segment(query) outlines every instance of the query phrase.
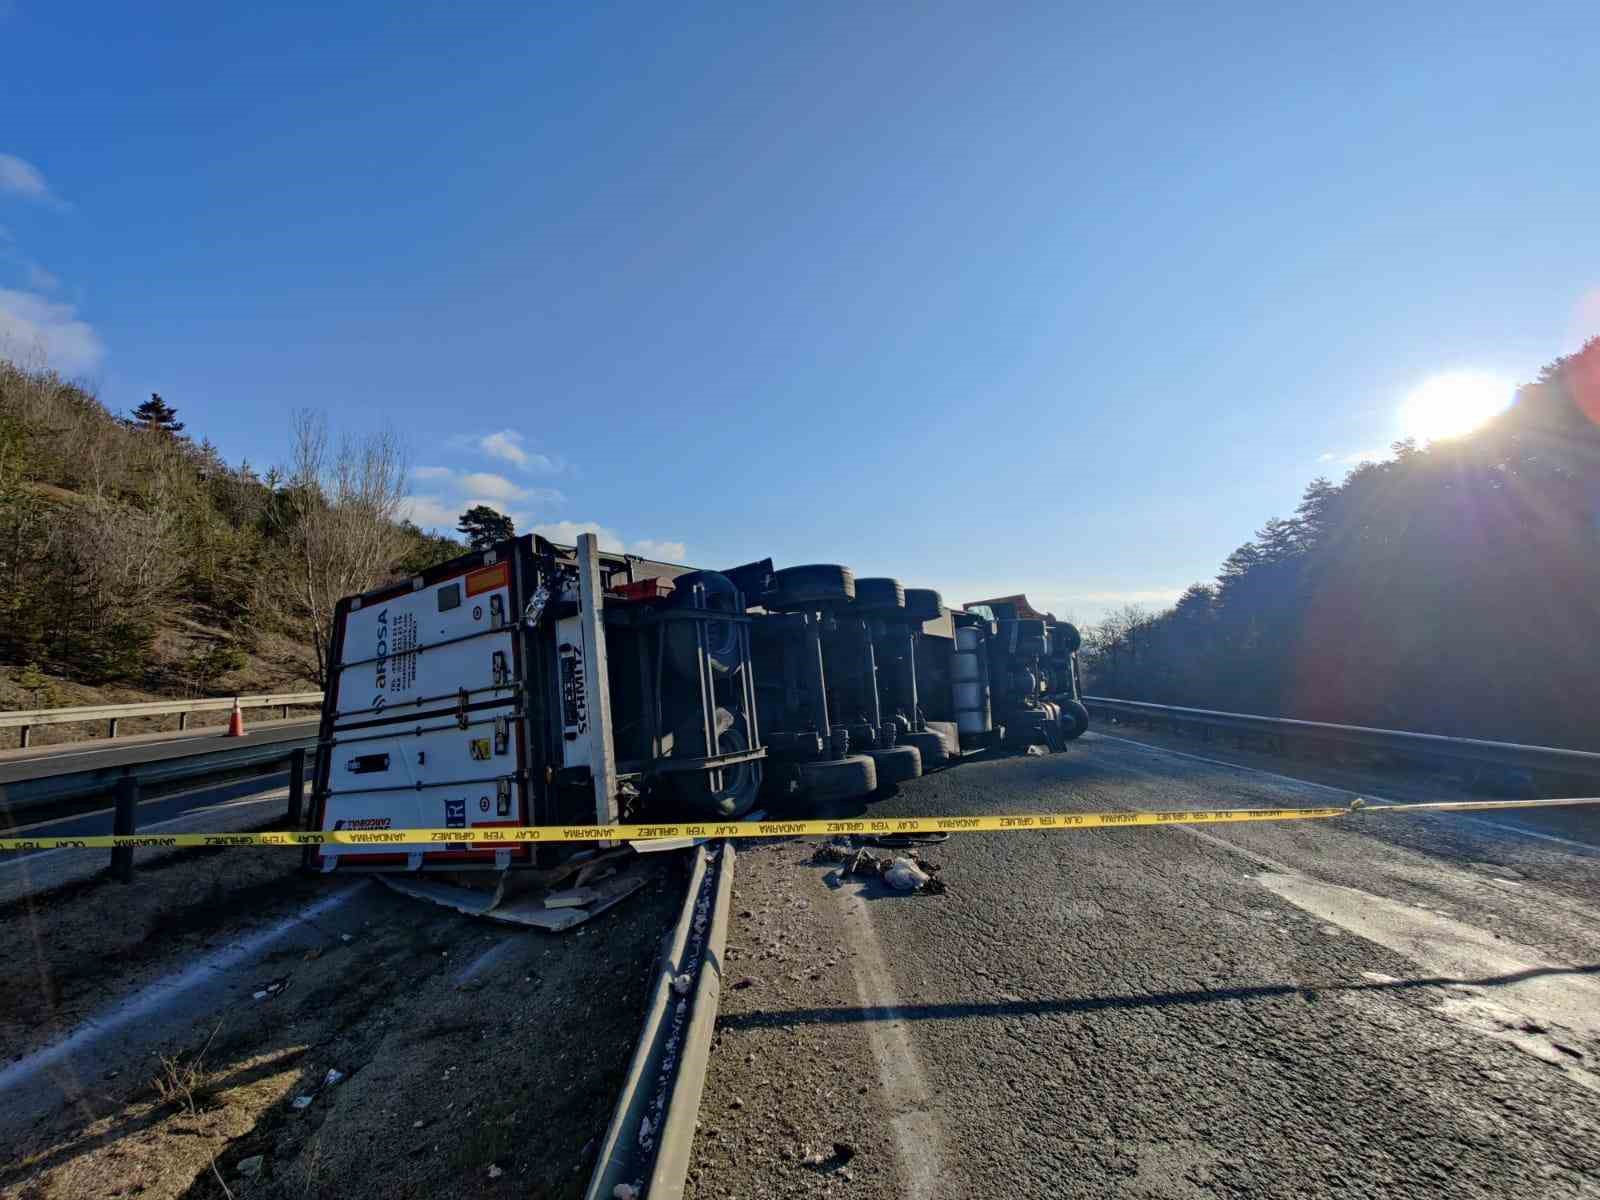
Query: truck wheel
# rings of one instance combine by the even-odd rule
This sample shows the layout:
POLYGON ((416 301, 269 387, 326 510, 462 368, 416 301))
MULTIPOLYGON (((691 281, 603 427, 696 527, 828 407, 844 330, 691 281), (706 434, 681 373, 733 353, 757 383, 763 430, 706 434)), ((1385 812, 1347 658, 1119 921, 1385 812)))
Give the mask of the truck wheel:
POLYGON ((917 748, 921 763, 924 770, 930 770, 945 763, 949 757, 948 747, 944 739, 934 731, 919 731, 903 732, 898 737, 898 743, 917 748))
MULTIPOLYGON (((723 788, 713 791, 710 787, 710 773, 700 771, 676 773, 672 776, 673 785, 684 808, 697 818, 736 819, 748 813, 755 804, 762 783, 762 766, 759 760, 737 764, 722 771, 723 788)), ((719 753, 737 753, 749 748, 742 728, 727 709, 718 708, 718 726, 724 726, 717 740, 719 753)))
POLYGON ((902 610, 906 603, 906 592, 900 582, 892 578, 874 577, 855 579, 855 598, 857 611, 886 612, 902 610))
POLYGON ((1068 700, 1061 703, 1063 718, 1061 723, 1063 728, 1063 737, 1067 740, 1073 740, 1079 737, 1087 730, 1089 723, 1089 714, 1085 706, 1077 700, 1068 700))
POLYGON ((1046 643, 1044 621, 1036 619, 999 620, 998 639, 1000 648, 1003 652, 1019 657, 1034 657, 1044 653, 1046 643))
POLYGON ((934 589, 908 588, 904 591, 905 599, 906 616, 913 621, 922 622, 933 621, 939 619, 943 607, 941 594, 934 589))
POLYGON ((799 764, 799 771, 802 788, 813 802, 818 803, 859 798, 877 791, 878 783, 875 764, 869 756, 859 755, 839 759, 799 764))
POLYGON ((770 589, 763 599, 763 606, 772 611, 807 609, 819 604, 854 600, 856 594, 854 577, 849 568, 832 564, 817 564, 787 568, 774 573, 770 589))
MULTIPOLYGON (((674 581, 674 608, 692 609, 692 589, 698 583, 703 589, 706 617, 703 623, 707 658, 714 673, 724 674, 737 668, 740 662, 739 627, 733 621, 712 619, 715 613, 737 614, 737 591, 726 577, 716 572, 698 571, 686 573, 674 581)), ((696 641, 692 622, 676 621, 669 626, 666 643, 673 666, 682 674, 692 679, 697 678, 696 641)))
POLYGON ((910 745, 898 745, 891 748, 869 751, 868 755, 873 761, 879 788, 885 788, 918 777, 922 774, 922 758, 917 748, 910 745))

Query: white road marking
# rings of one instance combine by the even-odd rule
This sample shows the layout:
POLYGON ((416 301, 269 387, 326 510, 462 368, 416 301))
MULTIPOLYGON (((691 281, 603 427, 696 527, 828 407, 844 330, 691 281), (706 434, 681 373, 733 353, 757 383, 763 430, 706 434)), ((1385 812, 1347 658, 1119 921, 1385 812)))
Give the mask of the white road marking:
MULTIPOLYGON (((86 810, 65 816, 45 819, 27 824, 11 826, 9 836, 35 831, 53 825, 75 821, 90 817, 113 814, 115 809, 111 806, 96 810, 86 810)), ((138 807, 143 808, 150 805, 163 804, 216 790, 220 787, 233 786, 229 783, 219 784, 213 782, 178 791, 140 799, 138 807)), ((272 774, 285 772, 271 772, 262 777, 267 778, 272 774)), ((273 790, 282 791, 286 789, 279 788, 273 790)))
MULTIPOLYGON (((1095 731, 1094 737, 1135 747, 1152 754, 1173 756, 1258 775, 1285 783, 1332 792, 1348 797, 1359 797, 1379 803, 1405 804, 1405 801, 1284 775, 1254 766, 1224 761, 1140 742, 1095 731)), ((1503 833, 1512 834, 1557 844, 1592 855, 1600 852, 1600 846, 1500 823, 1494 820, 1460 813, 1457 820, 1503 833)))
MULTIPOLYGON (((216 812, 223 810, 271 803, 284 804, 287 798, 287 788, 281 788, 272 791, 217 804, 198 806, 176 817, 139 827, 140 834, 193 820, 197 814, 216 812)), ((34 865, 58 855, 86 853, 72 848, 62 848, 30 854, 0 862, 0 870, 12 869, 26 865, 34 865)))
POLYGON ((897 1154, 907 1188, 905 1195, 916 1200, 930 1200, 944 1175, 942 1130, 932 1109, 932 1097, 905 1019, 899 1014, 900 1002, 870 913, 860 892, 835 891, 851 941, 857 950, 849 959, 861 1004, 878 1016, 865 1024, 888 1110, 897 1154))
POLYGON ((1439 1016, 1511 1045, 1561 1069, 1572 1082, 1600 1094, 1600 1076, 1580 1066, 1578 1052, 1562 1052, 1553 1031, 1568 1040, 1600 1038, 1600 977, 1573 973, 1573 964, 1555 962, 1540 952, 1441 914, 1355 888, 1314 880, 1298 872, 1263 871, 1255 880, 1269 891, 1316 917, 1407 958, 1430 976, 1464 982, 1440 985, 1452 992, 1434 1010, 1439 1016), (1466 981, 1531 973, 1531 977, 1483 986, 1466 981))
POLYGON ((236 966, 302 924, 311 922, 344 904, 369 884, 366 880, 324 898, 271 927, 199 959, 180 974, 159 979, 108 1010, 82 1021, 73 1033, 0 1069, 0 1094, 26 1084, 86 1045, 127 1025, 147 1019, 189 990, 236 966))

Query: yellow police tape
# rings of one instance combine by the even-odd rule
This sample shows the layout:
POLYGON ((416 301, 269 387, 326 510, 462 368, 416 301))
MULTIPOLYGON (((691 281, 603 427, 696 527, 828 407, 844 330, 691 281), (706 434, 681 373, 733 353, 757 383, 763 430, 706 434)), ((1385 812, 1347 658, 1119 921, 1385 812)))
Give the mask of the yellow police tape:
POLYGON ((1597 804, 1600 798, 1554 800, 1450 802, 1414 804, 1371 804, 1358 799, 1348 806, 1305 808, 1141 811, 874 819, 706 822, 518 827, 237 833, 231 834, 179 833, 167 835, 89 835, 76 837, 0 838, 0 852, 125 847, 183 848, 188 847, 300 846, 414 847, 431 845, 486 848, 531 843, 658 840, 688 838, 726 839, 820 835, 884 836, 966 832, 1010 832, 1330 819, 1361 812, 1467 811, 1597 804))

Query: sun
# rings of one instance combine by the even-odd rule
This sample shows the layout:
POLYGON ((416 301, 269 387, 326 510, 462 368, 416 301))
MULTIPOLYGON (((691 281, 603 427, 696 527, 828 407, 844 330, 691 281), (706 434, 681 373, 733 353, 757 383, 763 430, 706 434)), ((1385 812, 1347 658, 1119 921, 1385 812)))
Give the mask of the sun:
POLYGON ((1403 435, 1422 443, 1459 437, 1472 432, 1509 407, 1514 397, 1515 385, 1504 377, 1487 372, 1471 370, 1457 370, 1436 374, 1423 381, 1404 398, 1399 410, 1399 422, 1403 435))

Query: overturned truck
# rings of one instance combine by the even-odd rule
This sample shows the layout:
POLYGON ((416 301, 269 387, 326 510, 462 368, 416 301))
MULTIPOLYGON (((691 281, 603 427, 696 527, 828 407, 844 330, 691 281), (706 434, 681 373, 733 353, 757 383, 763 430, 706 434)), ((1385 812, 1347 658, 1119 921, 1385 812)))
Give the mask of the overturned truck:
POLYGON ((604 552, 586 534, 571 548, 527 535, 437 566, 404 581, 341 601, 336 608, 311 814, 322 830, 460 829, 460 842, 316 847, 306 851, 312 868, 390 872, 547 870, 574 851, 575 843, 493 843, 491 831, 503 827, 600 824, 659 819, 738 819, 763 803, 807 810, 871 795, 973 753, 1033 738, 1058 749, 1088 723, 1077 695, 1075 630, 1013 597, 950 611, 935 592, 825 564, 776 569, 768 559, 717 572, 604 552))

